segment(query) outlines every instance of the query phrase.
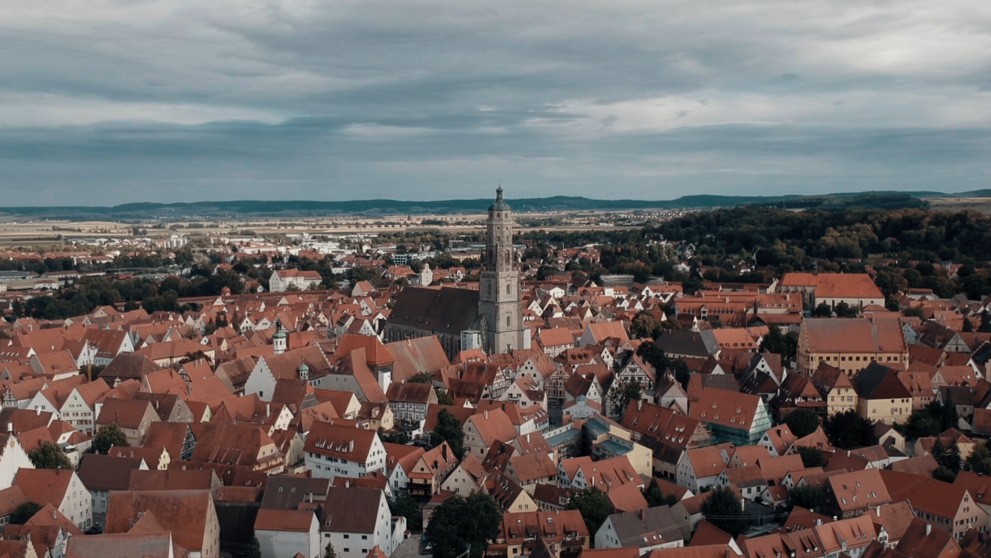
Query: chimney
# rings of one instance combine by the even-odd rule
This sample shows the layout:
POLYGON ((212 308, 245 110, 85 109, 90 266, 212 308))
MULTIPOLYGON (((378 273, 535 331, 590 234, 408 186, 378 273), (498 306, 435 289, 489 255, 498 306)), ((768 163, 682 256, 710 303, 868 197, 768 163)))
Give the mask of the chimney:
POLYGON ((40 408, 36 408, 36 416, 40 416, 41 410, 40 408))
POLYGON ((879 504, 876 509, 876 513, 879 518, 880 518, 881 514, 881 507, 879 504))
POLYGON ((12 422, 8 422, 7 428, 8 432, 8 433, 13 434, 14 432, 13 426, 12 422))
POLYGON ((931 532, 931 527, 932 527, 930 523, 927 523, 926 526, 926 536, 930 536, 931 532))
POLYGON ((529 432, 526 436, 526 440, 529 445, 530 442, 530 436, 529 432))
POLYGON ((483 411, 483 415, 485 420, 489 419, 488 418, 488 410, 484 410, 486 411, 483 411))
POLYGON ((642 399, 638 399, 637 402, 637 410, 640 411, 642 410, 642 404, 643 400, 642 399))

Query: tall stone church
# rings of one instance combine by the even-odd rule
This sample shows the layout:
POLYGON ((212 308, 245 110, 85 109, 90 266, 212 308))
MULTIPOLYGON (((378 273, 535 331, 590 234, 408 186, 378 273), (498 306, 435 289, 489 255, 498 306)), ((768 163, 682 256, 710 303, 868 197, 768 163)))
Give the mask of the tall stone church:
POLYGON ((497 197, 495 203, 489 207, 487 225, 487 246, 480 280, 479 303, 479 314, 483 316, 487 327, 486 336, 486 347, 490 353, 499 353, 525 348, 522 314, 520 274, 513 248, 513 223, 510 207, 503 201, 503 191, 500 186, 497 190, 497 197))
POLYGON ((407 287, 400 292, 387 323, 384 334, 386 343, 436 335, 449 358, 453 358, 462 350, 480 348, 489 354, 529 348, 529 336, 523 325, 520 274, 513 247, 513 223, 510 207, 503 201, 503 191, 499 187, 495 203, 488 208, 487 242, 478 291, 452 288, 407 287))

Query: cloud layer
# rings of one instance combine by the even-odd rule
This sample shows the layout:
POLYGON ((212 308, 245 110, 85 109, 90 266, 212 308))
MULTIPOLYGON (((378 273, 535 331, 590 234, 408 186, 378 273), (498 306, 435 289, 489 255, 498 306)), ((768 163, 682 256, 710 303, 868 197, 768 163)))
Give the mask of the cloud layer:
POLYGON ((484 197, 501 181, 511 196, 572 195, 666 199, 689 193, 766 194, 888 189, 962 190, 989 187, 991 160, 991 3, 979 0, 831 0, 535 2, 530 1, 102 0, 38 0, 0 3, 0 196, 4 205, 109 204, 137 201, 484 197))

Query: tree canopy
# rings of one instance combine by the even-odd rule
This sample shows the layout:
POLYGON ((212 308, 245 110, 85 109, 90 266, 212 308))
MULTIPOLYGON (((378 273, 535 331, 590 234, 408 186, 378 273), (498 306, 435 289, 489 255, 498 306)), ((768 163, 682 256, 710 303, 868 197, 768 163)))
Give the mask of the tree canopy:
POLYGON ((449 498, 436 508, 431 516, 429 524, 424 534, 433 547, 434 558, 455 558, 470 549, 469 558, 481 558, 486 550, 488 541, 496 537, 502 517, 502 513, 493 498, 487 494, 475 493, 467 497, 456 495, 449 498))
POLYGON ((49 441, 42 441, 39 446, 30 452, 28 456, 35 468, 42 469, 73 469, 72 465, 67 456, 59 446, 49 441))
POLYGON ((389 501, 390 512, 395 516, 402 516, 406 518, 408 528, 413 531, 419 531, 422 527, 422 514, 416 501, 404 490, 394 490, 394 496, 389 501))
POLYGON ((804 467, 809 468, 820 467, 824 465, 824 456, 822 451, 816 448, 799 446, 797 450, 802 459, 804 467))
POLYGON ((650 507, 667 506, 671 506, 676 504, 678 500, 673 494, 664 495, 659 486, 656 479, 652 478, 650 484, 644 490, 642 493, 645 499, 650 507))
POLYGON ((873 443, 873 426, 871 421, 860 416, 856 411, 852 409, 841 413, 837 413, 827 418, 823 426, 825 432, 834 446, 841 449, 852 449, 869 446, 873 443))
POLYGON ((639 382, 630 380, 622 382, 616 390, 611 390, 612 392, 610 399, 611 410, 614 416, 623 416, 631 401, 641 400, 642 388, 639 382))
POLYGON ((125 434, 121 428, 115 423, 101 427, 94 436, 92 446, 96 453, 107 454, 112 447, 129 447, 129 443, 125 434))
POLYGON ((608 517, 611 512, 611 506, 607 496, 601 490, 593 487, 580 491, 572 496, 566 508, 570 510, 578 510, 582 516, 591 536, 593 536, 602 524, 608 517))
POLYGON ((971 453, 967 458, 965 464, 965 469, 983 475, 991 475, 991 451, 986 442, 977 442, 971 453))
POLYGON ((430 440, 431 446, 436 447, 446 441, 454 454, 459 461, 464 457, 465 450, 464 441, 464 431, 461 422, 451 413, 446 409, 442 409, 438 414, 437 423, 431 435, 430 440))
POLYGON ((790 490, 788 496, 790 501, 793 505, 805 508, 820 514, 824 512, 828 503, 824 487, 822 486, 801 485, 795 487, 790 490))
POLYGON ((701 511, 704 518, 710 523, 728 533, 735 538, 747 528, 747 516, 733 490, 727 487, 720 487, 712 490, 701 506, 701 511))
POLYGON ((787 415, 784 422, 796 437, 802 438, 816 431, 820 424, 819 416, 813 411, 809 409, 797 409, 787 415))
POLYGON ((15 525, 22 525, 28 521, 42 509, 42 506, 34 502, 29 501, 21 504, 14 510, 10 517, 9 523, 15 525))
POLYGON ((934 401, 924 408, 914 411, 905 425, 900 428, 908 438, 933 437, 946 430, 956 427, 959 419, 955 405, 949 405, 943 406, 939 401, 934 401))

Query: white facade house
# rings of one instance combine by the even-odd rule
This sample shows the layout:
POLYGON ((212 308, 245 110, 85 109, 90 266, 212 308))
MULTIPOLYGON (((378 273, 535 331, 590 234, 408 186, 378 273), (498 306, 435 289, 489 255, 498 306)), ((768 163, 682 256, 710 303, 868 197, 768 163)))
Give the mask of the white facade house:
POLYGON ((391 556, 402 541, 406 526, 405 518, 401 517, 393 518, 384 492, 377 489, 331 487, 327 496, 323 521, 320 527, 320 546, 325 548, 328 543, 332 544, 338 558, 365 558, 374 547, 378 546, 387 556, 391 556))
POLYGON ((654 550, 659 549, 684 547, 684 539, 679 524, 669 507, 661 506, 642 510, 611 514, 594 534, 595 549, 624 548, 638 548, 640 557, 654 550))
POLYGON ((269 280, 269 292, 283 292, 293 290, 305 291, 318 286, 322 281, 322 277, 316 271, 301 271, 292 269, 274 271, 269 280))
POLYGON ((300 555, 306 558, 319 558, 322 554, 319 524, 316 514, 311 511, 301 510, 261 509, 257 515, 254 532, 259 544, 262 558, 280 558, 300 555))
POLYGON ((687 450, 682 452, 676 467, 678 485, 689 489, 697 494, 703 487, 712 487, 717 485, 719 475, 725 470, 728 457, 720 446, 710 446, 710 447, 687 450))
POLYGON ((20 469, 15 478, 15 483, 30 500, 42 505, 49 503, 56 507, 64 515, 81 530, 85 530, 93 526, 92 496, 76 473, 70 470, 44 469, 20 469))
POLYGON ((15 436, 3 433, 0 437, 0 441, 3 445, 0 451, 0 490, 9 488, 13 485, 14 479, 19 469, 34 469, 33 464, 15 436))
POLYGON ((328 478, 332 480, 338 477, 360 478, 376 471, 384 471, 386 466, 386 450, 375 431, 358 429, 348 426, 318 422, 314 422, 308 435, 304 448, 304 458, 306 467, 314 478, 328 478))

